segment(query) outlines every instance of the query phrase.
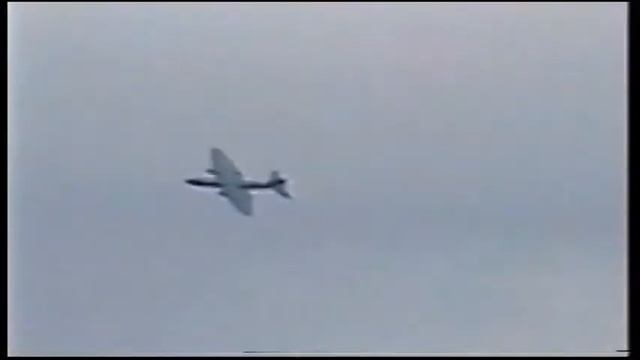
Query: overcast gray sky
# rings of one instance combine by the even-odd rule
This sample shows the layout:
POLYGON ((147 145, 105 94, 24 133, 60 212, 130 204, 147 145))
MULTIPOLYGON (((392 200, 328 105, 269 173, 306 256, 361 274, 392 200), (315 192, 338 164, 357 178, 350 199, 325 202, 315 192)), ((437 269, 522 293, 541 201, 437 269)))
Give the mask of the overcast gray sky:
POLYGON ((11 354, 115 354, 232 352, 248 350, 396 352, 605 352, 626 348, 626 65, 626 3, 382 4, 170 4, 75 4, 15 3, 9 6, 9 187, 10 273, 9 342, 11 354), (248 177, 263 181, 274 168, 290 179, 291 202, 270 192, 255 194, 255 217, 244 217, 216 193, 189 188, 182 180, 203 174, 212 145, 224 149, 248 177))

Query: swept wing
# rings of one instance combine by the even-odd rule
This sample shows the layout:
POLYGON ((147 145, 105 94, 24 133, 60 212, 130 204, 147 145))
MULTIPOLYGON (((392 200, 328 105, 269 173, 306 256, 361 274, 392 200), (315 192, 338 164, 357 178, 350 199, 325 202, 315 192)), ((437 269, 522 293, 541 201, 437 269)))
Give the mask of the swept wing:
POLYGON ((246 215, 252 215, 253 211, 252 200, 252 195, 248 190, 240 188, 236 186, 230 185, 223 188, 224 193, 230 202, 242 213, 246 215))
POLYGON ((229 157, 221 150, 217 148, 213 148, 211 151, 211 159, 213 167, 214 172, 220 182, 230 184, 240 184, 243 179, 243 175, 237 167, 229 157))

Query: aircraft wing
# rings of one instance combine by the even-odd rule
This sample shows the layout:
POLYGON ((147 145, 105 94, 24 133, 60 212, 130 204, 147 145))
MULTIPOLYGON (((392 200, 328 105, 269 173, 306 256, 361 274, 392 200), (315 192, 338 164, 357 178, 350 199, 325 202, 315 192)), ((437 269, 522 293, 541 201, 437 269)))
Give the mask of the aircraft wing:
POLYGON ((252 195, 248 190, 233 186, 229 186, 224 189, 230 202, 242 213, 246 215, 252 215, 253 211, 252 202, 252 195))
POLYGON ((243 175, 238 169, 231 159, 221 150, 217 148, 213 148, 211 151, 211 158, 213 169, 215 172, 215 174, 221 182, 228 183, 238 183, 242 182, 243 175))

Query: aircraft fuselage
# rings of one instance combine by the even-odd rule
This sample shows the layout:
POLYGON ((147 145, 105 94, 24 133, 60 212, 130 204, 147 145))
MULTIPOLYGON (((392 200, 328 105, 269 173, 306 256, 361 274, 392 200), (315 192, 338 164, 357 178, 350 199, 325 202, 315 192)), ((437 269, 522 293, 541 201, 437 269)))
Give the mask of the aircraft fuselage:
POLYGON ((239 183, 224 183, 219 181, 211 180, 207 180, 194 178, 185 180, 186 183, 193 186, 206 187, 217 188, 221 188, 227 186, 237 187, 243 189, 269 189, 274 187, 278 185, 284 184, 285 180, 281 179, 276 179, 265 182, 251 181, 243 181, 239 183))

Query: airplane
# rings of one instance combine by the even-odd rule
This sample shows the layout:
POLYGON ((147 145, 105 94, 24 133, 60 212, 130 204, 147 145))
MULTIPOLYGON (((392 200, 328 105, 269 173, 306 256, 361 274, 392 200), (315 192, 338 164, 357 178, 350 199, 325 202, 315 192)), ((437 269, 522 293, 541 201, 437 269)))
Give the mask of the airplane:
POLYGON ((217 188, 221 189, 218 194, 228 199, 240 213, 250 217, 253 213, 253 207, 252 196, 250 190, 261 189, 271 189, 280 195, 285 198, 292 198, 286 188, 287 179, 281 178, 278 171, 272 171, 268 180, 264 182, 245 180, 242 173, 238 169, 231 159, 219 148, 212 148, 210 154, 211 168, 205 170, 206 174, 214 175, 215 179, 208 179, 192 178, 184 181, 191 186, 202 187, 217 188))

